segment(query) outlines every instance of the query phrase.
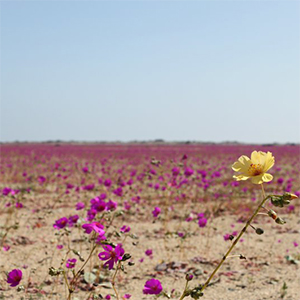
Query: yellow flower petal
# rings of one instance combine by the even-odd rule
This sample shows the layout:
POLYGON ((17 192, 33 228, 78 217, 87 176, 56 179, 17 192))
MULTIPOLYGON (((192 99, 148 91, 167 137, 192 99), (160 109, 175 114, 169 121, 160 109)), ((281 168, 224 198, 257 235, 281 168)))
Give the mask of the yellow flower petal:
POLYGON ((249 177, 250 176, 240 175, 234 175, 233 178, 234 178, 238 181, 243 180, 247 180, 249 177))
POLYGON ((244 156, 244 155, 240 157, 237 162, 236 162, 232 165, 232 169, 235 171, 240 171, 245 173, 246 171, 249 167, 251 163, 250 159, 246 156, 244 156))
POLYGON ((273 157, 271 152, 267 152, 266 156, 266 160, 264 166, 264 170, 265 172, 269 170, 269 169, 273 167, 275 161, 274 157, 273 157))
POLYGON ((263 174, 262 178, 263 182, 270 182, 273 178, 274 177, 270 174, 267 173, 263 174))
POLYGON ((262 157, 262 153, 264 152, 259 151, 261 152, 253 151, 251 154, 251 162, 254 164, 261 164, 262 157))
POLYGON ((251 178, 251 182, 255 184, 262 184, 263 183, 262 176, 263 178, 263 174, 260 174, 260 175, 252 177, 251 178))

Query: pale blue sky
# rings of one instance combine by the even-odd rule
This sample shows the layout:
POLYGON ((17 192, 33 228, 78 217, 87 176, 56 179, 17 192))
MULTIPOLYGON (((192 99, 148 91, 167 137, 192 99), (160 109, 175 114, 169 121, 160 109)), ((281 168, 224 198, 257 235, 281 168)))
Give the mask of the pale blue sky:
POLYGON ((238 141, 251 143, 300 142, 300 7, 299 1, 1 1, 1 114, 0 141, 42 141, 49 140, 110 141, 151 140, 160 138, 169 141, 189 140, 206 141, 238 141))

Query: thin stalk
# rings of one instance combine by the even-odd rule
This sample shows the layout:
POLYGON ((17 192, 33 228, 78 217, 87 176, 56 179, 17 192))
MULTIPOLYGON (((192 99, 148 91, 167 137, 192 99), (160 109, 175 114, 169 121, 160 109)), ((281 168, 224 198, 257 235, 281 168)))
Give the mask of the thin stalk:
POLYGON ((263 198, 267 198, 266 197, 265 193, 264 188, 262 183, 261 186, 262 190, 263 198))
POLYGON ((117 300, 119 300, 119 296, 117 291, 115 287, 115 280, 117 273, 119 269, 120 263, 120 262, 119 260, 116 268, 116 270, 112 279, 112 286, 116 295, 117 300))
POLYGON ((180 300, 184 299, 185 295, 188 285, 188 280, 186 280, 186 282, 184 290, 179 300, 180 300))
POLYGON ((97 245, 94 245, 88 257, 82 266, 76 274, 71 282, 72 285, 75 284, 76 281, 81 272, 91 257, 94 250, 95 250, 96 246, 97 245))
POLYGON ((72 293, 71 290, 69 283, 67 278, 66 273, 67 272, 63 271, 64 280, 65 280, 68 290, 68 298, 66 299, 70 300, 71 298, 72 293))
POLYGON ((222 265, 230 253, 242 236, 246 231, 246 230, 249 226, 254 218, 267 200, 268 198, 269 200, 270 196, 266 196, 262 201, 253 214, 247 222, 246 224, 237 237, 234 241, 231 246, 222 259, 218 265, 212 273, 201 289, 201 293, 207 287, 211 280, 222 265))

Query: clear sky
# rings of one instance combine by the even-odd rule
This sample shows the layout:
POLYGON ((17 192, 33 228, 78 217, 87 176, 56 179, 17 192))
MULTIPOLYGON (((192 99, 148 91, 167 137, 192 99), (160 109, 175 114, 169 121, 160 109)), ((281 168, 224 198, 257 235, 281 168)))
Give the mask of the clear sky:
POLYGON ((123 141, 163 139, 169 141, 236 141, 252 143, 300 142, 300 1, 1 1, 1 114, 0 141, 34 141, 57 140, 100 141, 123 141))

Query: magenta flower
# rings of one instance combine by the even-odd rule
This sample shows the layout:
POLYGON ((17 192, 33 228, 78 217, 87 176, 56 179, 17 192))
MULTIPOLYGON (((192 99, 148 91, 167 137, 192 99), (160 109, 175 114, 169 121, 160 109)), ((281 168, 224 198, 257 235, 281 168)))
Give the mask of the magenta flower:
POLYGON ((122 187, 119 187, 113 191, 114 194, 120 197, 124 196, 123 195, 123 191, 122 187))
POLYGON ((175 177, 180 174, 180 168, 176 167, 175 166, 172 170, 172 175, 175 177))
POLYGON ((104 186, 109 187, 111 186, 112 182, 110 179, 106 179, 104 182, 104 186))
POLYGON ((94 227, 93 224, 91 224, 85 223, 87 224, 83 224, 82 227, 85 231, 85 233, 89 234, 93 231, 94 227))
POLYGON ((97 213, 97 211, 95 209, 91 208, 91 209, 87 211, 87 219, 88 221, 92 221, 95 217, 97 213))
POLYGON ((190 168, 186 168, 184 174, 187 178, 188 177, 194 174, 194 170, 190 168))
POLYGON ((145 252, 145 253, 147 256, 151 256, 153 253, 152 249, 147 249, 145 252))
POLYGON ((83 173, 87 173, 89 171, 88 167, 83 167, 85 168, 82 168, 83 173))
POLYGON ((99 233, 99 234, 95 242, 97 243, 95 244, 102 244, 102 241, 105 240, 106 240, 105 232, 103 229, 101 233, 99 233))
POLYGON ((41 184, 43 184, 46 180, 47 179, 43 176, 39 176, 38 178, 38 182, 41 184))
POLYGON ((161 213, 161 209, 159 207, 155 207, 153 211, 152 210, 153 217, 156 217, 154 218, 159 217, 157 216, 161 213))
POLYGON ((144 294, 156 294, 154 295, 160 294, 160 293, 163 289, 160 281, 155 279, 149 279, 145 284, 143 291, 144 294))
POLYGON ((85 233, 90 234, 93 230, 97 233, 101 235, 104 235, 105 234, 104 227, 101 223, 97 222, 93 222, 89 224, 87 223, 82 225, 82 228, 85 229, 85 233))
POLYGON ((91 201, 91 208, 97 211, 97 212, 101 212, 105 210, 106 208, 106 202, 99 198, 99 197, 95 197, 97 198, 91 199, 90 203, 91 201))
POLYGON ((122 258, 125 252, 123 248, 122 249, 122 244, 118 244, 115 248, 115 250, 112 246, 108 245, 102 245, 102 246, 105 251, 98 254, 99 259, 104 261, 107 260, 107 262, 103 265, 106 266, 108 265, 109 270, 113 269, 114 263, 116 263, 120 260, 122 260, 122 258))
POLYGON ((74 224, 76 224, 79 218, 79 216, 78 215, 74 215, 70 217, 69 216, 68 223, 71 228, 72 226, 73 228, 74 224))
POLYGON ((53 227, 59 230, 60 229, 64 228, 68 223, 68 219, 65 217, 62 218, 57 220, 56 220, 54 224, 53 223, 53 227))
POLYGON ((131 228, 128 226, 125 225, 121 227, 120 230, 121 232, 125 233, 129 232, 131 228))
POLYGON ((230 237, 231 235, 227 233, 227 235, 226 233, 223 237, 225 242, 226 241, 230 240, 230 237))
POLYGON ((12 271, 8 273, 7 279, 7 283, 12 287, 19 285, 20 282, 22 278, 22 271, 18 269, 13 269, 12 271))
POLYGON ((95 184, 91 184, 84 186, 83 189, 84 190, 90 191, 94 189, 95 188, 95 184))
POLYGON ((106 204, 106 208, 109 212, 109 210, 113 211, 116 210, 117 206, 117 202, 115 202, 111 200, 109 200, 106 204))
POLYGON ((181 238, 183 238, 185 235, 185 233, 183 232, 177 232, 177 235, 181 238))
POLYGON ((82 202, 78 202, 76 205, 76 210, 80 210, 84 208, 85 206, 86 205, 82 202))
POLYGON ((125 294, 123 298, 126 299, 130 299, 131 297, 131 295, 129 294, 125 294))
POLYGON ((66 267, 69 269, 70 269, 74 268, 77 261, 78 260, 74 258, 72 259, 68 259, 66 263, 66 267))
POLYGON ((205 227, 207 223, 207 219, 203 217, 204 218, 200 218, 198 221, 199 228, 200 227, 202 228, 205 227))
POLYGON ((18 209, 23 208, 23 204, 19 202, 16 202, 15 207, 18 209))
POLYGON ((12 190, 11 188, 6 187, 2 190, 2 194, 5 196, 9 194, 12 190))
POLYGON ((4 249, 2 250, 6 252, 10 250, 10 246, 8 245, 4 245, 2 249, 4 249))
POLYGON ((278 184, 282 184, 284 181, 284 179, 282 178, 278 178, 277 182, 278 184))
POLYGON ((66 186, 67 189, 71 189, 75 186, 69 183, 67 183, 66 186))
POLYGON ((14 190, 12 190, 11 193, 11 195, 16 195, 21 191, 18 189, 14 190))

